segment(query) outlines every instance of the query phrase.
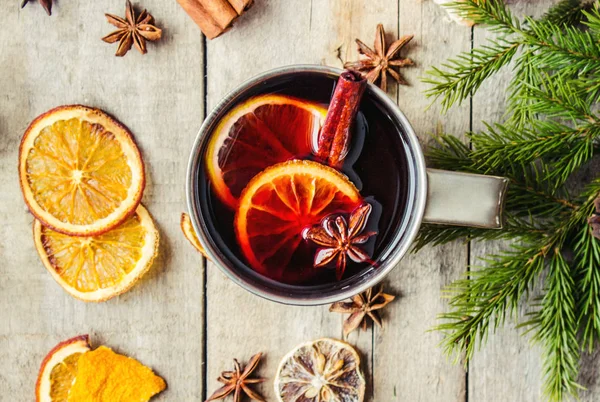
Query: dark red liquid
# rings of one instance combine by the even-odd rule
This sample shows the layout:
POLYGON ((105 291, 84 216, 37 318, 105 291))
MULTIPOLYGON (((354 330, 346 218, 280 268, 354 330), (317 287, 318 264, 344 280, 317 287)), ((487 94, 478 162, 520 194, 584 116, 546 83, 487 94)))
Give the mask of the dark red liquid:
MULTIPOLYGON (((374 207, 366 231, 374 230, 379 233, 363 246, 376 262, 381 251, 400 225, 407 199, 407 180, 406 159, 403 142, 394 123, 372 99, 368 91, 362 101, 359 113, 353 127, 352 142, 342 172, 355 184, 363 198, 374 207)), ((260 273, 279 282, 298 285, 318 285, 336 281, 334 269, 313 268, 313 260, 317 246, 300 238, 296 250, 288 261, 269 261, 269 269, 260 273)), ((218 246, 231 261, 241 269, 250 269, 246 260, 237 243, 234 227, 234 211, 217 197, 211 186, 207 184, 205 194, 200 194, 202 199, 207 203, 203 206, 211 217, 211 234, 218 246)), ((267 82, 253 93, 247 94, 248 98, 259 95, 274 93, 288 95, 322 104, 327 107, 336 80, 309 73, 296 75, 293 79, 277 79, 267 82)), ((344 278, 357 274, 371 266, 367 263, 357 264, 349 259, 344 278)), ((302 150, 302 154, 289 155, 289 159, 315 159, 302 150)), ((271 246, 285 247, 289 246, 284 243, 271 246)), ((202 176, 208 182, 205 172, 201 172, 202 176)), ((264 223, 268 227, 268 218, 264 223)), ((263 246, 269 248, 270 243, 263 246)))

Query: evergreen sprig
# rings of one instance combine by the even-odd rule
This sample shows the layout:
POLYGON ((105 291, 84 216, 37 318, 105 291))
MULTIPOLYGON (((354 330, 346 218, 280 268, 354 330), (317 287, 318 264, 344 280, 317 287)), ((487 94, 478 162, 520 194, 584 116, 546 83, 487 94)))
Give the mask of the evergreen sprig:
POLYGON ((594 351, 600 339, 600 240, 595 237, 587 220, 595 211, 595 201, 600 192, 600 177, 582 184, 580 171, 595 156, 600 136, 600 6, 598 1, 563 0, 538 19, 516 17, 501 0, 463 0, 450 6, 461 15, 487 27, 498 35, 485 45, 461 54, 429 72, 424 81, 432 85, 426 95, 441 101, 444 110, 472 97, 490 76, 510 65, 514 73, 507 91, 509 97, 506 114, 501 122, 486 123, 483 131, 466 133, 467 144, 452 135, 440 134, 435 136, 436 144, 428 153, 429 162, 437 168, 475 173, 500 175, 509 178, 505 209, 505 223, 502 231, 446 226, 424 225, 416 242, 416 248, 459 240, 510 240, 509 250, 483 258, 481 266, 472 266, 465 277, 455 282, 447 289, 451 310, 441 315, 442 322, 437 328, 445 333, 444 347, 447 352, 468 361, 485 341, 489 332, 503 325, 507 319, 516 319, 543 348, 545 391, 550 400, 561 401, 568 396, 576 396, 582 387, 577 383, 580 355, 594 351), (527 305, 528 316, 520 318, 518 306, 527 305), (534 288, 542 294, 532 298, 534 288))

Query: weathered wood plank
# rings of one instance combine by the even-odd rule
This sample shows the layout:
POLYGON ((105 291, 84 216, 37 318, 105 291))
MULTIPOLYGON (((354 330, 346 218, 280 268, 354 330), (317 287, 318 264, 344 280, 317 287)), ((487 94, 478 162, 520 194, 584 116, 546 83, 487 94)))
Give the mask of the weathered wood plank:
POLYGON ((0 285, 0 363, 9 369, 0 374, 0 401, 33 401, 37 370, 45 354, 59 341, 83 333, 91 333, 94 345, 104 343, 141 360, 166 378, 170 388, 157 400, 182 401, 201 400, 201 359, 203 338, 201 297, 203 288, 200 260, 179 231, 179 213, 185 208, 184 185, 188 152, 202 117, 202 40, 197 28, 174 1, 146 0, 143 4, 155 17, 165 36, 158 45, 149 45, 149 53, 143 57, 134 49, 123 59, 113 57, 116 47, 104 43, 99 39, 115 28, 105 22, 104 13, 124 14, 124 0, 107 2, 55 2, 52 17, 48 17, 36 1, 21 10, 17 1, 5 6, 1 18, 3 28, 0 32, 0 137, 0 172, 4 179, 0 183, 0 252, 3 260, 0 285), (19 189, 16 166, 19 141, 24 130, 34 117, 52 107, 71 103, 81 103, 99 107, 116 116, 133 131, 144 155, 148 182, 143 201, 153 215, 161 233, 160 257, 146 277, 127 294, 102 304, 85 304, 67 295, 46 272, 34 249, 31 231, 32 216, 26 211, 19 189))
MULTIPOLYGON (((387 312, 387 324, 383 331, 376 330, 374 350, 375 401, 465 401, 465 371, 459 366, 453 366, 444 355, 438 345, 442 336, 436 332, 427 332, 437 323, 436 316, 447 308, 446 301, 441 299, 441 290, 464 271, 467 258, 467 250, 465 244, 453 244, 442 247, 426 248, 417 254, 407 256, 391 274, 387 281, 400 298, 392 304, 387 312)), ((425 110, 430 101, 422 95, 426 87, 419 79, 431 65, 437 65, 447 57, 460 51, 468 50, 470 46, 470 30, 447 21, 444 12, 432 2, 415 2, 399 1, 399 35, 412 34, 416 35, 405 54, 416 62, 416 67, 400 70, 411 84, 407 87, 399 87, 397 98, 401 109, 407 116, 423 143, 427 143, 428 135, 436 131, 439 125, 446 132, 461 133, 469 127, 469 107, 462 107, 442 117, 438 105, 425 110)), ((394 26, 389 26, 390 33, 395 32, 394 26)))

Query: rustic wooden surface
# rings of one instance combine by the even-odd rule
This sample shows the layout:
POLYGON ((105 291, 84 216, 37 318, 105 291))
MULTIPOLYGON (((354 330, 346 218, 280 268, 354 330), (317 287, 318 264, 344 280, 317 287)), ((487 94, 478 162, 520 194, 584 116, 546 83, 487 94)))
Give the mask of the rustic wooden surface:
MULTIPOLYGON (((416 34, 407 52, 418 66, 401 71, 412 85, 390 90, 426 145, 428 134, 440 128, 458 135, 501 112, 497 89, 490 83, 474 101, 441 116, 437 105, 425 111, 428 102, 419 79, 427 68, 484 40, 484 30, 464 28, 448 21, 444 11, 428 0, 260 0, 223 36, 207 43, 175 1, 143 0, 143 4, 166 30, 164 39, 143 57, 134 50, 121 60, 112 56, 116 48, 98 40, 112 29, 103 19, 103 12, 123 14, 125 1, 80 2, 59 1, 49 18, 35 2, 20 10, 16 0, 4 8, 0 38, 0 172, 4 179, 0 183, 0 335, 0 401, 31 401, 38 365, 48 350, 61 339, 90 332, 95 344, 104 343, 137 358, 164 376, 170 386, 156 401, 201 401, 217 387, 216 376, 231 367, 234 356, 245 361, 257 350, 267 354, 258 374, 272 378, 280 358, 297 343, 322 336, 342 337, 342 316, 329 313, 326 306, 305 308, 278 305, 253 296, 227 280, 217 267, 200 259, 178 231, 178 217, 185 208, 184 180, 188 153, 204 113, 241 82, 267 69, 294 63, 311 63, 337 66, 357 56, 353 39, 359 37, 371 45, 378 21, 383 23, 390 39, 403 34, 416 34), (25 128, 35 116, 56 105, 78 102, 104 108, 131 127, 144 154, 149 182, 143 199, 159 225, 162 237, 161 255, 149 274, 129 293, 103 304, 85 304, 67 296, 45 271, 34 250, 31 235, 31 218, 20 196, 16 166, 18 142, 25 128)), ((428 249, 405 258, 386 280, 389 290, 399 296, 384 313, 386 328, 351 334, 348 341, 360 348, 369 384, 367 401, 480 402, 542 401, 540 353, 510 326, 494 335, 466 370, 449 362, 438 347, 440 334, 428 331, 447 305, 440 297, 442 288, 466 270, 467 263, 496 246, 456 244, 428 249)), ((597 383, 598 358, 587 357, 581 380, 591 389, 582 398, 591 402, 600 398, 600 387, 597 383)), ((521 12, 533 14, 548 7, 550 0, 514 3, 521 12)), ((271 382, 257 388, 271 401, 275 401, 271 382)))

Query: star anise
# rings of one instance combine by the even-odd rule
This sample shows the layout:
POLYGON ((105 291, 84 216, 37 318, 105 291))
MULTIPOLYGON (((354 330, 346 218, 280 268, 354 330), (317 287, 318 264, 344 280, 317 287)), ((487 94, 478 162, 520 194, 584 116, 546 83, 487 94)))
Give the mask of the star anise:
POLYGON ((382 327, 382 322, 379 314, 377 310, 384 308, 389 303, 395 299, 395 296, 384 293, 382 284, 375 294, 374 287, 360 294, 353 296, 350 302, 339 302, 333 303, 330 307, 330 312, 344 313, 351 315, 345 320, 343 328, 344 335, 347 335, 362 325, 364 331, 367 327, 367 323, 366 316, 370 317, 379 327, 382 327))
POLYGON ((108 43, 120 42, 115 56, 122 57, 130 50, 133 44, 142 54, 147 53, 146 44, 146 40, 153 41, 159 40, 162 35, 162 30, 153 25, 154 17, 145 10, 136 17, 131 1, 127 0, 126 7, 126 15, 125 19, 111 14, 105 14, 108 22, 119 29, 101 39, 108 43))
POLYGON ((234 402, 240 402, 244 393, 253 400, 265 402, 264 398, 249 387, 249 384, 254 384, 266 381, 264 378, 248 378, 258 365, 262 355, 262 353, 255 354, 257 355, 252 356, 246 367, 242 370, 238 361, 234 358, 235 371, 223 371, 217 381, 226 384, 214 392, 205 402, 223 399, 232 393, 234 393, 234 402))
POLYGON ((592 233, 595 238, 600 239, 600 195, 599 197, 595 199, 594 204, 595 206, 595 210, 588 220, 588 223, 592 229, 592 233))
POLYGON ((318 249, 315 255, 314 262, 314 267, 324 267, 336 259, 336 275, 337 281, 341 279, 344 273, 347 262, 347 257, 358 263, 369 261, 370 257, 359 245, 366 243, 377 232, 372 232, 362 233, 367 223, 370 214, 372 210, 372 206, 368 203, 364 203, 353 211, 350 215, 348 224, 342 215, 333 215, 326 217, 320 225, 313 226, 305 234, 305 238, 312 241, 323 248, 318 249))
MULTIPOLYGON (((53 0, 39 0, 39 2, 45 10, 49 16, 51 15, 52 1, 53 0)), ((30 0, 23 0, 21 6, 21 8, 25 7, 25 5, 27 5, 30 0)))
POLYGON ((395 41, 394 41, 386 51, 385 32, 382 24, 378 24, 374 46, 374 50, 369 47, 359 39, 356 39, 359 53, 367 57, 357 61, 344 63, 344 67, 350 69, 358 71, 365 75, 369 82, 374 83, 381 76, 379 85, 383 91, 387 91, 387 74, 390 74, 400 85, 409 85, 404 79, 393 67, 400 68, 415 65, 411 59, 400 57, 399 53, 403 46, 412 40, 415 35, 406 35, 395 41))

